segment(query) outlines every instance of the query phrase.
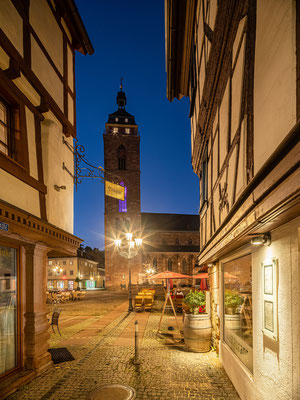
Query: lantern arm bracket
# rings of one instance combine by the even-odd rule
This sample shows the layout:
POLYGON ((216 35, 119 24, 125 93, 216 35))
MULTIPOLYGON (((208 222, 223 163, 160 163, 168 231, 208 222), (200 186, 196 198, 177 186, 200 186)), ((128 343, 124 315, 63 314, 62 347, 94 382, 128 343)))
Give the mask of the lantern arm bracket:
POLYGON ((85 149, 83 145, 79 143, 77 139, 74 139, 74 146, 65 140, 64 136, 62 136, 62 141, 64 145, 66 145, 69 150, 73 155, 74 159, 74 175, 66 166, 63 162, 63 169, 73 178, 74 184, 77 190, 78 185, 82 183, 82 178, 93 178, 100 179, 104 183, 106 179, 115 183, 119 183, 121 179, 119 176, 106 172, 101 166, 97 167, 88 161, 85 155, 85 149))

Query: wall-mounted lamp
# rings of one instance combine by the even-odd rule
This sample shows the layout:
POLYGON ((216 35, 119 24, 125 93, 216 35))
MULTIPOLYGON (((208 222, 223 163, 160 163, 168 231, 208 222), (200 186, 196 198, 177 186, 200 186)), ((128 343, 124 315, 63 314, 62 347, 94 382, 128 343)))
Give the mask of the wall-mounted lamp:
POLYGON ((66 186, 62 186, 54 185, 54 189, 57 191, 60 191, 62 188, 62 190, 66 190, 66 186))
POLYGON ((210 268, 215 266, 215 264, 213 263, 209 263, 206 265, 210 268))
POLYGON ((258 236, 253 237, 251 240, 251 244, 254 245, 262 245, 269 246, 271 243, 271 237, 270 233, 265 233, 258 236))

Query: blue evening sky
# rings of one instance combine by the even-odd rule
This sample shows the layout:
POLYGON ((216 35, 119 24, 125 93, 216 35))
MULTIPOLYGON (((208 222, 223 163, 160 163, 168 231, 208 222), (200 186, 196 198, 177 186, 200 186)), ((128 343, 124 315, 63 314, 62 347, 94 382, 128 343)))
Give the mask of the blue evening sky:
MULTIPOLYGON (((135 116, 141 136, 141 212, 197 214, 199 203, 199 182, 191 167, 190 130, 190 122, 188 117, 189 103, 187 98, 170 102, 166 99, 164 4, 163 0, 113 0, 109 1, 89 0, 75 0, 95 51, 92 56, 76 54, 77 133, 79 142, 84 145, 88 160, 96 166, 103 165, 103 134, 109 114, 117 110, 116 97, 119 87, 120 77, 124 77, 124 88, 127 98, 126 110, 135 116)), ((84 245, 104 249, 104 184, 99 180, 85 178, 75 194, 74 234, 84 239, 84 245)))

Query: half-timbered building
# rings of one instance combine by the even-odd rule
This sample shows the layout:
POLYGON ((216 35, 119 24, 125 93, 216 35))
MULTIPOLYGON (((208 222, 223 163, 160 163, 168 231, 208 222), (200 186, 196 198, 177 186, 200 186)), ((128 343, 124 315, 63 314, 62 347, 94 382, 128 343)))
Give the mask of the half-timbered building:
POLYGON ((187 95, 190 99, 192 169, 199 176, 200 192, 200 251, 198 259, 200 265, 209 267, 214 345, 219 349, 221 361, 242 399, 268 399, 271 393, 274 399, 297 399, 300 395, 300 273, 299 265, 300 199, 299 151, 300 81, 299 2, 292 0, 221 0, 165 0, 167 97, 171 101, 187 95))
POLYGON ((84 54, 93 54, 93 48, 73 0, 4 0, 0 6, 0 399, 52 365, 47 341, 49 337, 46 310, 46 284, 47 256, 75 256, 81 240, 73 235, 73 155, 68 145, 72 145, 76 134, 75 91, 74 58, 76 50, 84 54))

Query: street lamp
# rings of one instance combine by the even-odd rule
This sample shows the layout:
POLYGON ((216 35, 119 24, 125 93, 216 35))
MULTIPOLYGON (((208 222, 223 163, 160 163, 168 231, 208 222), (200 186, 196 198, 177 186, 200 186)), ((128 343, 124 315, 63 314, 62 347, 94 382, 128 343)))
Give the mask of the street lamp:
MULTIPOLYGON (((134 238, 132 233, 127 232, 129 233, 125 233, 123 237, 115 240, 114 241, 115 246, 119 254, 123 257, 129 260, 135 257, 138 253, 142 246, 142 241, 144 241, 140 238, 134 238)), ((129 296, 129 303, 128 312, 132 312, 133 310, 132 300, 131 281, 131 266, 129 266, 129 280, 128 284, 129 296)))

